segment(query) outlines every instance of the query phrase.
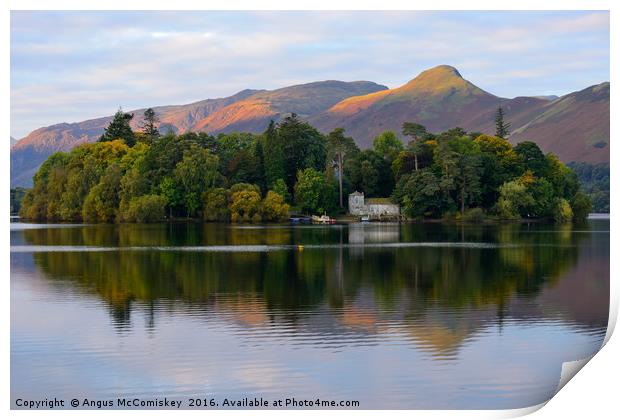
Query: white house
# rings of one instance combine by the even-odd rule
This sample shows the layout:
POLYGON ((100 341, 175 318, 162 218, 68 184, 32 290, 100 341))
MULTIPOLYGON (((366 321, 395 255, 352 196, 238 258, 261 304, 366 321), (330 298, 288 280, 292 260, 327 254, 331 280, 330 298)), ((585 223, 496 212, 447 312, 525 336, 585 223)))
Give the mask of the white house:
POLYGON ((368 215, 370 219, 376 220, 400 218, 400 209, 399 205, 392 203, 390 199, 386 198, 373 198, 365 200, 364 194, 357 191, 353 193, 349 194, 349 212, 351 215, 362 216, 368 215))

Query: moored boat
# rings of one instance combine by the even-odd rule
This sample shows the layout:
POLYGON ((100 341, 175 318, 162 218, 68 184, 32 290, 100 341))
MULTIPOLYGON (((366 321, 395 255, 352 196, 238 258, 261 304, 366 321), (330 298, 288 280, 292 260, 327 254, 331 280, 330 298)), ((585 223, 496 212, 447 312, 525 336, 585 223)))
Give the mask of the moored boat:
POLYGON ((336 223, 336 220, 326 215, 319 216, 313 215, 312 218, 312 223, 317 224, 332 224, 336 223))

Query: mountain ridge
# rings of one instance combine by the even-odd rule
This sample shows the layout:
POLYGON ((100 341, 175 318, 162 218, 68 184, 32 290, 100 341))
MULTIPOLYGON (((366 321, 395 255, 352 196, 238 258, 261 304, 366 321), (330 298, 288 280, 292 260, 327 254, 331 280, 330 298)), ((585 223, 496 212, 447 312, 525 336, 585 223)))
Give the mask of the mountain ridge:
MULTIPOLYGON (((160 131, 180 133, 191 131, 204 131, 215 134, 236 131, 263 132, 271 119, 278 121, 287 114, 294 113, 326 133, 337 127, 344 127, 362 148, 371 146, 373 137, 386 130, 393 130, 400 134, 402 123, 408 121, 421 123, 434 133, 458 126, 470 131, 494 133, 494 116, 498 106, 504 107, 507 121, 511 122, 511 142, 528 139, 537 142, 545 152, 554 152, 564 161, 609 162, 609 81, 558 97, 545 96, 502 98, 485 91, 464 78, 454 66, 440 65, 424 71, 401 86, 390 89, 383 85, 367 81, 345 82, 330 80, 301 84, 270 90, 246 89, 228 97, 197 101, 189 104, 154 107, 161 123, 160 131)), ((30 133, 11 148, 11 185, 29 185, 29 179, 44 159, 55 151, 68 150, 78 144, 96 140, 110 120, 110 116, 73 123, 62 123, 40 128, 30 133)), ((143 109, 132 111, 136 116, 132 122, 133 129, 137 129, 143 109)))

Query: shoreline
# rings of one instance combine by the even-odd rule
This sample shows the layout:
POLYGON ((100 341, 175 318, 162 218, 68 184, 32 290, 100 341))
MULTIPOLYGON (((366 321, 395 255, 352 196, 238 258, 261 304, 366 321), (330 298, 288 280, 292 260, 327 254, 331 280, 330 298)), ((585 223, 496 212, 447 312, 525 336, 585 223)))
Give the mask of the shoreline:
MULTIPOLYGON (((547 219, 509 219, 487 218, 483 220, 469 221, 455 218, 435 219, 412 219, 377 221, 369 221, 361 222, 357 216, 335 216, 336 225, 363 224, 375 225, 380 224, 434 224, 457 225, 490 224, 510 224, 525 223, 548 224, 556 224, 553 220, 547 219)), ((299 225, 306 226, 311 225, 322 226, 320 225, 328 226, 328 224, 312 223, 294 223, 290 221, 276 222, 247 223, 217 222, 206 221, 200 218, 181 218, 165 219, 160 221, 145 223, 127 222, 95 223, 79 221, 35 221, 27 219, 23 219, 16 215, 10 215, 10 223, 18 222, 22 223, 42 225, 82 225, 86 226, 107 225, 138 225, 161 224, 191 223, 200 224, 222 224, 234 226, 255 226, 266 225, 295 226, 299 225)), ((610 219, 610 213, 590 213, 585 221, 590 220, 610 219)))

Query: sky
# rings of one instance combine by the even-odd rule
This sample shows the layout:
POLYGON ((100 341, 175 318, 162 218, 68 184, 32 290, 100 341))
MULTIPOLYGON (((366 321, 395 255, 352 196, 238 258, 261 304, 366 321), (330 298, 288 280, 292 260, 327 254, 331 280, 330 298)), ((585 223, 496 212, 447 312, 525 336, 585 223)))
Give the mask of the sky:
POLYGON ((457 68, 462 76, 484 90, 502 97, 546 95, 561 95, 609 80, 609 13, 592 11, 416 12, 219 12, 197 11, 189 12, 11 11, 11 136, 21 138, 36 128, 62 122, 75 122, 112 114, 120 107, 129 110, 151 106, 183 104, 205 99, 229 96, 243 89, 270 89, 321 80, 367 80, 394 87, 404 84, 422 71, 440 64, 448 64, 457 68))

